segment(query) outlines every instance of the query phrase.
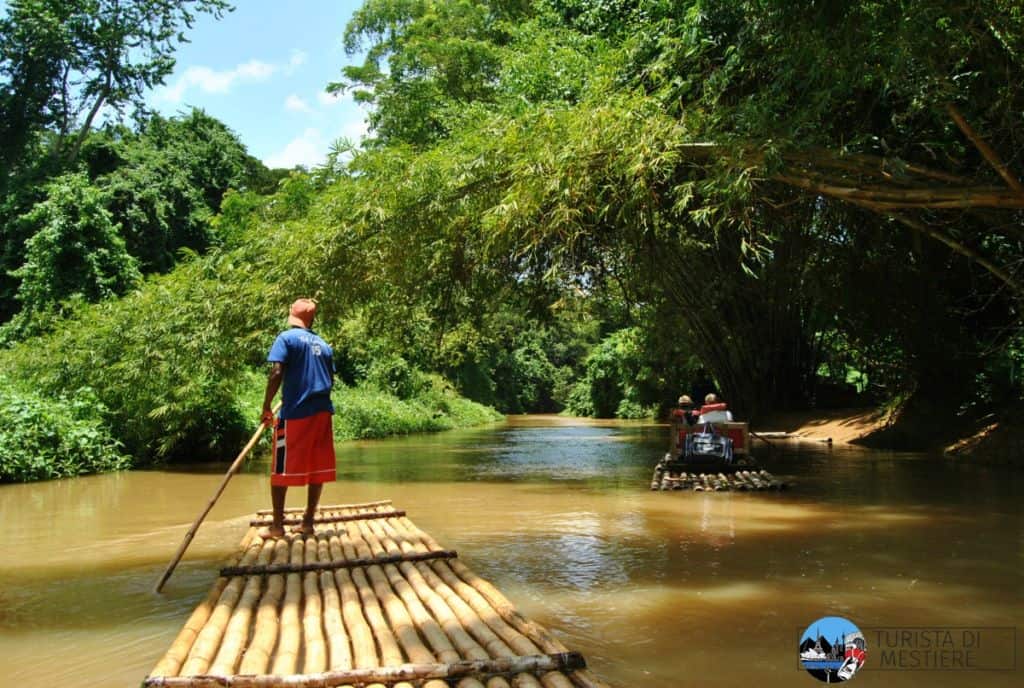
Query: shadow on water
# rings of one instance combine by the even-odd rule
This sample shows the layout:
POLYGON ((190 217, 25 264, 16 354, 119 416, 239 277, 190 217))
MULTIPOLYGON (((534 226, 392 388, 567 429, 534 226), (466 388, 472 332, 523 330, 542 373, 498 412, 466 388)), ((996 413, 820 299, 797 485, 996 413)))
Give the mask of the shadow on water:
MULTIPOLYGON (((388 498, 514 600, 526 614, 557 631, 570 647, 584 652, 597 672, 618 686, 674 687, 683 683, 785 686, 811 679, 794 669, 797 630, 824 613, 844 614, 862 625, 1013 625, 1024 616, 1024 524, 1021 517, 1022 473, 919 455, 801 445, 758 455, 765 467, 797 484, 782 493, 651 493, 647 489, 654 464, 664 450, 667 429, 653 424, 582 421, 547 417, 512 417, 508 423, 477 429, 339 445, 339 481, 326 487, 324 499, 333 503, 388 498)), ((0 516, 6 524, 0 573, 0 635, 9 679, 20 686, 137 684, 165 649, 245 530, 247 515, 268 502, 266 453, 231 482, 162 597, 149 591, 190 523, 220 481, 225 464, 128 473, 0 488, 0 516)), ((1018 685, 1012 673, 943 674, 943 685, 1018 685)), ((885 673, 887 685, 919 685, 922 674, 885 673)), ((292 490, 288 502, 301 504, 302 490, 292 490)))

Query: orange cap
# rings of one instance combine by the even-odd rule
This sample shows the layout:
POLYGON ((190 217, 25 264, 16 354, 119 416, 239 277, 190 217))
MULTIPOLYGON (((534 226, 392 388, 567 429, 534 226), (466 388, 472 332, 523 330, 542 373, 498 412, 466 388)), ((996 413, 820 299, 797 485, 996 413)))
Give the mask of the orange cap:
POLYGON ((290 308, 288 320, 288 324, 309 329, 311 326, 316 313, 317 306, 316 302, 311 299, 300 298, 293 303, 290 308))

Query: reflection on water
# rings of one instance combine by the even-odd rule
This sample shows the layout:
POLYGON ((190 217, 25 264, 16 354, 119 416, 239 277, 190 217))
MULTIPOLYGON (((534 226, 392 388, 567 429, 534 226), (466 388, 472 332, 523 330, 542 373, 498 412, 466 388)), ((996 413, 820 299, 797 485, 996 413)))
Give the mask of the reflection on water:
MULTIPOLYGON (((1024 477, 1019 473, 912 455, 818 448, 762 457, 769 469, 798 483, 787 493, 650 493, 645 489, 663 444, 665 428, 633 423, 573 423, 564 419, 527 417, 487 428, 340 446, 339 481, 324 490, 329 502, 394 499, 415 521, 506 592, 526 614, 551 627, 573 648, 584 652, 597 672, 618 686, 739 685, 789 686, 812 680, 796 666, 796 645, 801 629, 824 614, 846 615, 861 626, 1013 626, 1024 617, 1024 528, 1020 506, 1024 477)), ((247 515, 267 502, 266 464, 256 463, 234 480, 204 525, 162 597, 149 592, 191 521, 215 488, 224 467, 97 476, 70 481, 0 487, 3 561, 0 565, 0 634, 6 686, 134 686, 155 663, 211 582, 216 566, 241 538, 247 515)), ((857 681, 904 685, 1011 686, 1021 682, 1017 673, 871 673, 871 662, 857 681)), ((303 491, 294 490, 289 501, 300 505, 303 491)))

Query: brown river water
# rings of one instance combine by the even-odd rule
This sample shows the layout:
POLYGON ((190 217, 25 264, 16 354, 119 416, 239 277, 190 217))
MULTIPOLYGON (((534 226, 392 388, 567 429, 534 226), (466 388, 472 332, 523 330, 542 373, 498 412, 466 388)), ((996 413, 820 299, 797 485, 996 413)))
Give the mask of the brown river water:
MULTIPOLYGON (((603 423, 534 416, 478 429, 339 445, 339 480, 325 488, 325 504, 387 499, 504 592, 526 615, 551 628, 570 648, 583 652, 594 672, 615 686, 819 686, 797 663, 797 644, 804 627, 823 615, 846 616, 864 631, 868 644, 868 665, 853 679, 861 686, 1022 686, 1024 669, 1014 667, 1024 643, 1024 472, 966 464, 935 457, 803 445, 758 455, 766 469, 798 482, 790 491, 762 493, 649 492, 650 474, 666 443, 666 427, 631 423, 603 423), (883 671, 877 629, 909 629, 897 649, 922 648, 921 626, 961 634, 969 626, 984 645, 974 669, 914 670, 907 656, 883 671)), ((191 522, 215 488, 227 465, 132 472, 34 484, 0 486, 0 687, 137 686, 169 645, 194 606, 204 597, 222 560, 236 548, 252 511, 268 505, 265 458, 234 478, 161 595, 151 589, 191 522)), ((289 505, 301 505, 304 490, 289 493, 289 505)))

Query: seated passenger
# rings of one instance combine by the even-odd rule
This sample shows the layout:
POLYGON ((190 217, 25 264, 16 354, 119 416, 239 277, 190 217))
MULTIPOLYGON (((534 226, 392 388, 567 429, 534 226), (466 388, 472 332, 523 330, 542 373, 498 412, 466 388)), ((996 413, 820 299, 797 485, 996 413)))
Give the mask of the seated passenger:
POLYGON ((733 417, 729 410, 726 403, 720 401, 714 393, 710 393, 705 398, 705 402, 700 411, 699 423, 703 424, 708 423, 712 423, 733 422, 733 417))
POLYGON ((685 422, 686 426, 692 426, 697 423, 699 414, 693 408, 694 405, 692 399, 687 395, 683 395, 678 398, 677 408, 672 411, 672 416, 685 422))

